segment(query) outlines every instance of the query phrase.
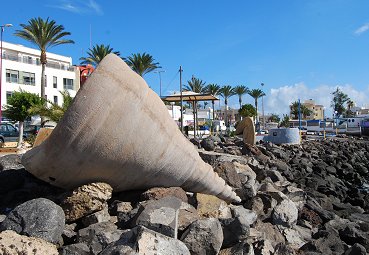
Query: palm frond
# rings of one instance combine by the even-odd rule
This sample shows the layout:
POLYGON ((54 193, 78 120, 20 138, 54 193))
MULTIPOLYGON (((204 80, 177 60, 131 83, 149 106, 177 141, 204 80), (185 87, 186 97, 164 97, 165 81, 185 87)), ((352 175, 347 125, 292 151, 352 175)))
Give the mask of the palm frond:
POLYGON ((143 54, 137 53, 127 57, 128 58, 123 58, 123 59, 127 64, 130 68, 142 77, 146 74, 155 70, 161 67, 158 62, 155 62, 155 59, 150 54, 144 53, 143 54))

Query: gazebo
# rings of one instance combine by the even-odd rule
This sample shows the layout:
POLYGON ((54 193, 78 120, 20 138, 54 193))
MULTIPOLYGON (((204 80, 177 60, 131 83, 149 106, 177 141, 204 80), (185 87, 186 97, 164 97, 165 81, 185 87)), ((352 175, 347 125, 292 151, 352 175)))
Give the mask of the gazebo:
MULTIPOLYGON (((196 122, 197 116, 197 114, 195 117, 195 106, 197 102, 204 101, 216 101, 220 99, 211 94, 207 93, 198 93, 190 91, 183 91, 181 95, 181 93, 175 93, 171 95, 163 97, 162 99, 163 101, 172 102, 179 102, 181 101, 192 102, 193 107, 194 119, 194 136, 196 136, 197 120, 196 122)), ((182 116, 181 123, 181 130, 183 126, 183 118, 182 116)), ((181 106, 181 112, 183 112, 183 106, 181 106)))

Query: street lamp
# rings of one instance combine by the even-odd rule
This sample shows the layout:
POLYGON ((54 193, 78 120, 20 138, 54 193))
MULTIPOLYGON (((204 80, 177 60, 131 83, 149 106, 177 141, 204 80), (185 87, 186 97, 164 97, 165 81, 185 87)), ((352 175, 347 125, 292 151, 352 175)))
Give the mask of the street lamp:
POLYGON ((2 48, 3 40, 3 36, 4 28, 7 27, 11 27, 14 25, 10 24, 5 24, 0 26, 1 30, 0 35, 0 42, 1 40, 0 47, 0 122, 1 124, 2 116, 2 104, 1 100, 2 96, 1 90, 2 86, 2 69, 3 51, 3 46, 2 48))
POLYGON ((338 135, 338 112, 336 111, 333 113, 335 114, 335 118, 336 130, 336 135, 338 135))
POLYGON ((325 107, 323 107, 323 113, 324 127, 323 135, 323 139, 326 139, 326 122, 325 111, 325 107))
POLYGON ((154 73, 158 73, 159 74, 160 84, 160 99, 162 96, 162 89, 161 74, 163 72, 165 72, 165 70, 157 70, 159 71, 154 71, 154 73))
MULTIPOLYGON (((264 110, 263 97, 265 96, 262 96, 262 109, 263 123, 263 130, 265 130, 265 119, 264 110)), ((262 88, 264 85, 264 83, 261 83, 262 88)))

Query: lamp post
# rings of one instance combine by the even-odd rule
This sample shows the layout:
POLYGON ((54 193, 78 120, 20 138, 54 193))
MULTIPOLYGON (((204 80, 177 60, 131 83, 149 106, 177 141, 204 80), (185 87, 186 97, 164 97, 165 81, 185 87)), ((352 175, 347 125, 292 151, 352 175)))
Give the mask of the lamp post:
POLYGON ((163 72, 165 72, 165 70, 157 70, 159 71, 154 71, 154 73, 158 73, 159 74, 160 84, 160 99, 162 96, 162 89, 161 74, 163 72))
MULTIPOLYGON (((264 108, 263 97, 265 96, 262 96, 262 111, 263 125, 263 130, 265 130, 265 121, 264 108)), ((265 83, 261 83, 261 87, 263 88, 264 84, 265 83)))
POLYGON ((335 118, 336 130, 336 135, 338 135, 338 115, 337 117, 338 113, 336 110, 334 113, 335 114, 335 118))
POLYGON ((2 69, 3 51, 3 46, 2 48, 3 40, 3 36, 4 28, 7 27, 11 27, 14 25, 10 24, 5 24, 0 26, 1 30, 0 35, 0 42, 1 40, 0 47, 0 122, 1 124, 2 116, 2 100, 1 102, 2 95, 1 91, 2 85, 2 69))
POLYGON ((326 139, 326 122, 325 111, 325 107, 323 107, 323 113, 324 127, 323 135, 323 139, 326 139))

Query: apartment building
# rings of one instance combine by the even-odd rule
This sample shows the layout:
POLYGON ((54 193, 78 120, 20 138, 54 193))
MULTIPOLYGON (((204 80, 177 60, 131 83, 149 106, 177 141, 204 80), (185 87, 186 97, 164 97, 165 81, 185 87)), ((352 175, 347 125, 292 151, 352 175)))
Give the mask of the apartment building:
POLYGON ((315 104, 315 101, 311 99, 303 101, 303 105, 305 106, 312 111, 312 112, 313 113, 306 117, 307 120, 320 120, 324 119, 324 106, 322 105, 315 104))
MULTIPOLYGON (((40 95, 41 91, 41 74, 40 51, 36 49, 26 47, 22 45, 3 42, 1 76, 1 102, 2 106, 7 104, 7 99, 11 96, 13 92, 22 90, 40 95)), ((72 97, 74 97, 80 86, 80 70, 72 65, 72 58, 47 52, 47 64, 45 70, 46 81, 45 94, 48 100, 49 100, 60 105, 63 103, 63 99, 59 91, 68 90, 72 97)))

